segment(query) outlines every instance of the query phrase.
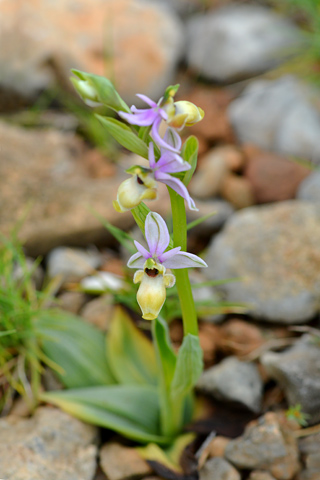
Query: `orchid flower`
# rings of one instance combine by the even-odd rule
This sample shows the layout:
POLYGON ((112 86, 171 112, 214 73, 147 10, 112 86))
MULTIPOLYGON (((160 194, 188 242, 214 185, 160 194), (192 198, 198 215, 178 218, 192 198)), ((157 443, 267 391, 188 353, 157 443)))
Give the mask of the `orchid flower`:
MULTIPOLYGON (((129 168, 126 172, 134 176, 122 183, 118 190, 117 201, 113 202, 114 207, 117 211, 121 212, 129 210, 141 203, 145 199, 155 199, 157 195, 157 182, 164 183, 170 187, 186 200, 190 210, 197 210, 196 206, 184 184, 177 178, 169 174, 181 172, 191 169, 191 165, 183 160, 181 156, 174 152, 170 151, 165 148, 161 148, 161 155, 157 163, 155 159, 153 143, 149 143, 149 158, 150 168, 135 165, 129 168)), ((180 149, 181 147, 181 138, 172 128, 168 127, 164 138, 167 143, 180 149)))
POLYGON ((190 126, 202 120, 204 116, 203 110, 192 103, 187 101, 183 101, 173 102, 173 98, 178 88, 178 85, 173 87, 168 87, 163 97, 156 103, 148 97, 141 94, 136 94, 139 98, 149 105, 150 109, 138 109, 133 105, 131 108, 131 114, 122 111, 118 112, 120 116, 128 122, 134 125, 145 126, 151 126, 151 135, 155 142, 160 146, 178 154, 179 150, 166 142, 165 138, 162 138, 159 133, 160 124, 163 120, 170 126, 178 130, 182 130, 186 126, 190 126))
POLYGON ((145 227, 145 235, 149 250, 144 247, 137 241, 134 242, 138 252, 131 256, 127 265, 130 268, 136 268, 143 269, 136 272, 133 279, 134 283, 140 283, 137 295, 137 300, 142 311, 144 319, 151 320, 157 318, 166 298, 166 288, 172 287, 175 283, 175 279, 174 275, 166 273, 166 268, 180 269, 194 267, 207 267, 207 264, 200 258, 193 254, 182 251, 180 246, 167 251, 170 240, 170 236, 166 224, 160 215, 155 212, 151 212, 146 216, 145 227))

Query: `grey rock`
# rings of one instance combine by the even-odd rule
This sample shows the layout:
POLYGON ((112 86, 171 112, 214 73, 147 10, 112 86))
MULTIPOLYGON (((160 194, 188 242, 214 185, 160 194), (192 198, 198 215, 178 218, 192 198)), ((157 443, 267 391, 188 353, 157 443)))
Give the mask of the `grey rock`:
POLYGON ((82 278, 91 273, 101 265, 102 259, 101 254, 95 248, 85 249, 66 247, 57 247, 50 252, 47 257, 47 274, 50 279, 60 275, 65 282, 78 281, 82 278))
POLYGON ((291 480, 299 469, 298 450, 295 438, 290 430, 284 430, 281 426, 276 415, 273 413, 269 412, 258 420, 250 423, 246 428, 242 436, 230 441, 226 447, 225 454, 225 458, 238 468, 243 469, 254 469, 265 470, 269 472, 278 480, 291 480))
POLYGON ((279 384, 284 390, 289 405, 293 405, 300 404, 302 412, 309 415, 308 420, 311 424, 320 421, 320 398, 319 394, 320 388, 320 330, 319 337, 307 335, 305 335, 290 348, 282 353, 266 352, 261 359, 264 366, 271 377, 277 380, 279 384))
POLYGON ((234 212, 234 209, 230 203, 221 199, 201 200, 195 199, 198 211, 187 210, 187 221, 190 223, 203 217, 206 215, 214 214, 208 218, 189 231, 191 237, 195 231, 197 236, 200 235, 209 236, 221 229, 234 212))
POLYGON ((299 449, 302 455, 306 468, 298 475, 297 480, 318 480, 320 477, 320 454, 319 456, 320 448, 320 432, 303 438, 299 438, 299 449))
POLYGON ((297 194, 297 198, 301 200, 309 201, 317 203, 320 203, 320 171, 316 170, 303 180, 300 185, 297 194))
POLYGON ((293 200, 272 205, 250 207, 234 214, 227 223, 223 231, 214 238, 210 245, 205 259, 210 267, 202 272, 210 279, 218 280, 232 278, 239 278, 239 280, 219 286, 219 290, 225 295, 227 301, 247 303, 249 312, 256 318, 272 322, 291 324, 309 321, 319 311, 320 301, 320 274, 318 266, 320 259, 319 245, 320 241, 320 212, 318 207, 308 202, 293 200))
POLYGON ((320 163, 320 113, 316 106, 316 104, 320 97, 319 91, 314 90, 309 86, 300 82, 292 76, 284 76, 276 80, 258 80, 251 82, 241 95, 230 104, 228 111, 231 122, 239 139, 243 143, 254 143, 267 150, 273 150, 280 153, 294 155, 301 158, 305 158, 320 163))
POLYGON ((61 411, 50 407, 43 407, 38 409, 33 417, 27 419, 11 416, 0 419, 0 478, 7 480, 92 480, 95 474, 97 449, 95 445, 97 434, 96 427, 85 424, 61 411))
POLYGON ((198 382, 197 387, 199 390, 210 394, 219 400, 236 402, 257 413, 261 410, 261 405, 263 385, 257 366, 253 363, 239 361, 236 357, 230 356, 223 360, 219 364, 208 369, 203 373, 198 382))
POLYGON ((241 480, 241 477, 238 471, 228 462, 224 458, 215 457, 217 458, 212 458, 206 462, 204 466, 201 469, 199 473, 199 480, 241 480))
POLYGON ((301 42, 300 34, 296 27, 286 19, 279 16, 267 8, 256 5, 238 5, 234 4, 211 12, 192 17, 187 26, 187 60, 190 67, 208 79, 223 82, 228 82, 249 77, 274 67, 283 61, 301 42))
POLYGON ((260 470, 256 470, 251 472, 249 477, 248 480, 275 480, 275 478, 268 472, 260 470))
MULTIPOLYGON (((216 306, 223 300, 215 288, 208 286, 204 286, 197 288, 192 288, 192 292, 195 302, 206 302, 208 308, 216 306)), ((194 269, 195 270, 190 270, 189 277, 191 284, 197 284, 207 282, 206 278, 200 270, 194 269)), ((214 323, 219 323, 224 319, 224 315, 217 313, 218 314, 206 313, 199 313, 199 317, 203 320, 207 322, 214 323)), ((205 312, 205 306, 204 309, 205 312)))

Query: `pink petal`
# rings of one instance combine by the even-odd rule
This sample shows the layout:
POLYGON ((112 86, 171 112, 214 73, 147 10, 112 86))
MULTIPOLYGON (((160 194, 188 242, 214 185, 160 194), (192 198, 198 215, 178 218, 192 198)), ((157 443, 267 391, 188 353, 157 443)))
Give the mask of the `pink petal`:
POLYGON ((198 210, 195 205, 194 201, 193 200, 190 196, 188 191, 184 184, 178 179, 160 171, 156 172, 157 181, 158 181, 167 185, 175 191, 186 200, 187 203, 190 210, 198 210))
POLYGON ((181 247, 177 247, 165 252, 158 257, 158 259, 162 264, 170 258, 174 256, 178 252, 181 250, 181 247))
POLYGON ((134 243, 139 253, 146 259, 151 258, 152 254, 142 246, 139 242, 135 241, 134 242, 134 243))

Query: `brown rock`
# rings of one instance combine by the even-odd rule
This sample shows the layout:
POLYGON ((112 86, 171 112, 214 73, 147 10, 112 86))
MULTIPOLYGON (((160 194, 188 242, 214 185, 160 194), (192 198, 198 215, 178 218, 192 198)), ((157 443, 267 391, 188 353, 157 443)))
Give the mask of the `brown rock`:
POLYGON ((124 95, 129 104, 136 100, 135 94, 139 92, 158 99, 172 79, 183 43, 182 25, 173 13, 169 14, 160 6, 136 0, 77 0, 75 4, 74 0, 29 0, 25 2, 2 0, 0 7, 0 27, 2 42, 7 46, 0 53, 0 67, 2 72, 0 85, 2 94, 0 101, 8 108, 10 99, 14 93, 17 99, 33 98, 38 92, 51 86, 58 81, 63 87, 71 89, 69 79, 71 67, 101 75, 106 75, 114 80, 120 93, 124 95))
POLYGON ((243 320, 233 318, 228 320, 221 326, 220 333, 219 349, 225 354, 228 355, 246 356, 265 342, 265 340, 262 331, 258 327, 243 320))
POLYGON ((200 164, 190 184, 190 193, 196 197, 203 199, 216 196, 220 191, 224 180, 227 174, 228 170, 223 154, 222 154, 214 149, 208 152, 202 159, 200 164))
POLYGON ((127 447, 117 443, 108 443, 103 445, 100 451, 100 465, 109 480, 123 480, 135 477, 139 478, 151 474, 152 470, 148 464, 139 454, 136 449, 127 447))
POLYGON ((238 173, 242 171, 244 167, 245 163, 245 158, 243 153, 240 149, 233 145, 223 145, 215 149, 216 154, 220 154, 224 159, 227 166, 230 171, 238 173))
POLYGON ((218 436, 214 438, 213 439, 209 446, 209 456, 212 457, 224 457, 225 453, 225 450, 230 440, 229 438, 222 436, 218 436))
MULTIPOLYGON (((119 214, 112 208, 112 201, 116 198, 118 186, 127 176, 119 165, 118 174, 111 178, 90 179, 82 158, 86 150, 83 142, 72 134, 61 133, 56 131, 28 130, 0 123, 0 138, 5 139, 1 143, 0 178, 0 231, 5 235, 9 235, 13 227, 17 225, 18 220, 24 218, 23 224, 19 231, 19 236, 29 253, 35 256, 46 253, 57 245, 86 246, 91 243, 107 243, 114 239, 97 218, 93 215, 92 210, 119 228, 129 229, 134 223, 130 212, 119 214)), ((165 190, 159 189, 159 201, 152 201, 152 207, 164 216, 169 202, 165 190)))
POLYGON ((248 480, 275 480, 275 478, 268 472, 260 470, 255 470, 250 473, 248 480))
POLYGON ((255 199, 253 189, 250 182, 247 178, 235 175, 230 173, 224 177, 220 190, 222 197, 232 204, 236 209, 246 208, 255 204, 255 199))
POLYGON ((245 171, 245 177, 248 179, 252 186, 253 193, 257 203, 267 203, 286 200, 295 198, 296 192, 303 179, 310 174, 310 169, 303 166, 286 157, 269 152, 262 151, 256 147, 251 146, 247 146, 244 150, 246 154, 247 160, 245 171))
POLYGON ((198 87, 190 93, 186 95, 184 99, 191 101, 204 110, 205 115, 203 120, 188 129, 187 131, 196 136, 199 134, 211 141, 217 141, 230 143, 234 140, 234 136, 227 113, 227 108, 232 99, 232 95, 225 89, 217 89, 198 87))
POLYGON ((233 464, 237 467, 243 469, 252 469, 265 470, 275 477, 276 480, 291 480, 295 474, 299 471, 300 465, 299 466, 297 443, 292 431, 287 429, 282 425, 280 425, 279 420, 276 414, 269 412, 257 420, 249 423, 242 436, 230 441, 226 448, 225 457, 233 464))
POLYGON ((78 314, 81 308, 82 308, 86 301, 86 296, 83 292, 71 291, 66 291, 61 293, 58 297, 58 306, 62 309, 70 312, 74 314, 78 314))
POLYGON ((219 341, 219 327, 208 323, 201 323, 199 331, 199 338, 201 347, 203 351, 204 362, 206 366, 210 366, 214 363, 216 352, 216 348, 219 341))
POLYGON ((113 298, 112 294, 108 294, 98 297, 88 302, 81 310, 80 315, 89 323, 95 326, 104 332, 108 330, 110 322, 112 317, 113 311, 113 298))

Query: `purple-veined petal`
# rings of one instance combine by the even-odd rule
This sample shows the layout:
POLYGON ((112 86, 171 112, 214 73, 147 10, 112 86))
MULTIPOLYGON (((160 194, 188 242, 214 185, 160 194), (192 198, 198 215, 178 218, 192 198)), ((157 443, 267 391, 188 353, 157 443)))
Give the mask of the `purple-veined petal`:
POLYGON ((178 153, 180 151, 173 147, 169 144, 161 137, 159 133, 159 129, 162 119, 160 116, 156 118, 152 126, 151 133, 154 140, 159 146, 173 152, 178 153))
POLYGON ((165 173, 174 173, 189 170, 192 166, 187 162, 183 161, 182 157, 177 154, 173 152, 165 151, 161 156, 156 165, 157 169, 165 173))
MULTIPOLYGON (((174 128, 168 127, 164 135, 163 140, 172 147, 178 151, 182 150, 181 149, 182 141, 180 135, 173 129, 174 128)), ((161 150, 161 154, 163 153, 161 150)))
POLYGON ((149 163, 151 168, 154 169, 156 168, 157 164, 155 160, 154 150, 154 146, 152 142, 150 142, 149 145, 148 155, 149 163))
POLYGON ((155 212, 149 212, 146 218, 145 225, 145 234, 146 238, 149 248, 150 253, 154 256, 159 256, 165 251, 169 244, 170 238, 169 234, 168 229, 165 222, 159 214, 155 212))
POLYGON ((145 95, 141 94, 136 94, 136 96, 142 100, 150 106, 150 107, 155 108, 158 106, 156 102, 155 102, 151 99, 145 95))
POLYGON ((204 267, 208 266, 201 258, 196 255, 184 251, 180 251, 170 258, 162 262, 162 263, 166 268, 179 269, 185 268, 204 267))
POLYGON ((119 116, 131 124, 141 126, 151 126, 154 122, 158 116, 158 114, 151 109, 149 109, 141 113, 133 113, 131 114, 123 112, 118 112, 119 116))
POLYGON ((194 201, 193 200, 190 196, 188 191, 184 184, 178 179, 167 174, 159 171, 157 171, 156 173, 155 171, 156 180, 167 185, 175 191, 186 200, 188 206, 190 210, 198 210, 195 205, 194 201))
POLYGON ((142 256, 140 252, 138 252, 133 255, 132 255, 128 261, 127 266, 130 268, 143 268, 145 262, 145 258, 142 256))
POLYGON ((160 263, 164 264, 165 261, 174 256, 178 252, 181 250, 181 247, 176 247, 158 256, 158 259, 160 263))
POLYGON ((142 246, 139 242, 135 241, 134 242, 134 243, 138 251, 144 258, 145 259, 151 258, 151 253, 142 246))

